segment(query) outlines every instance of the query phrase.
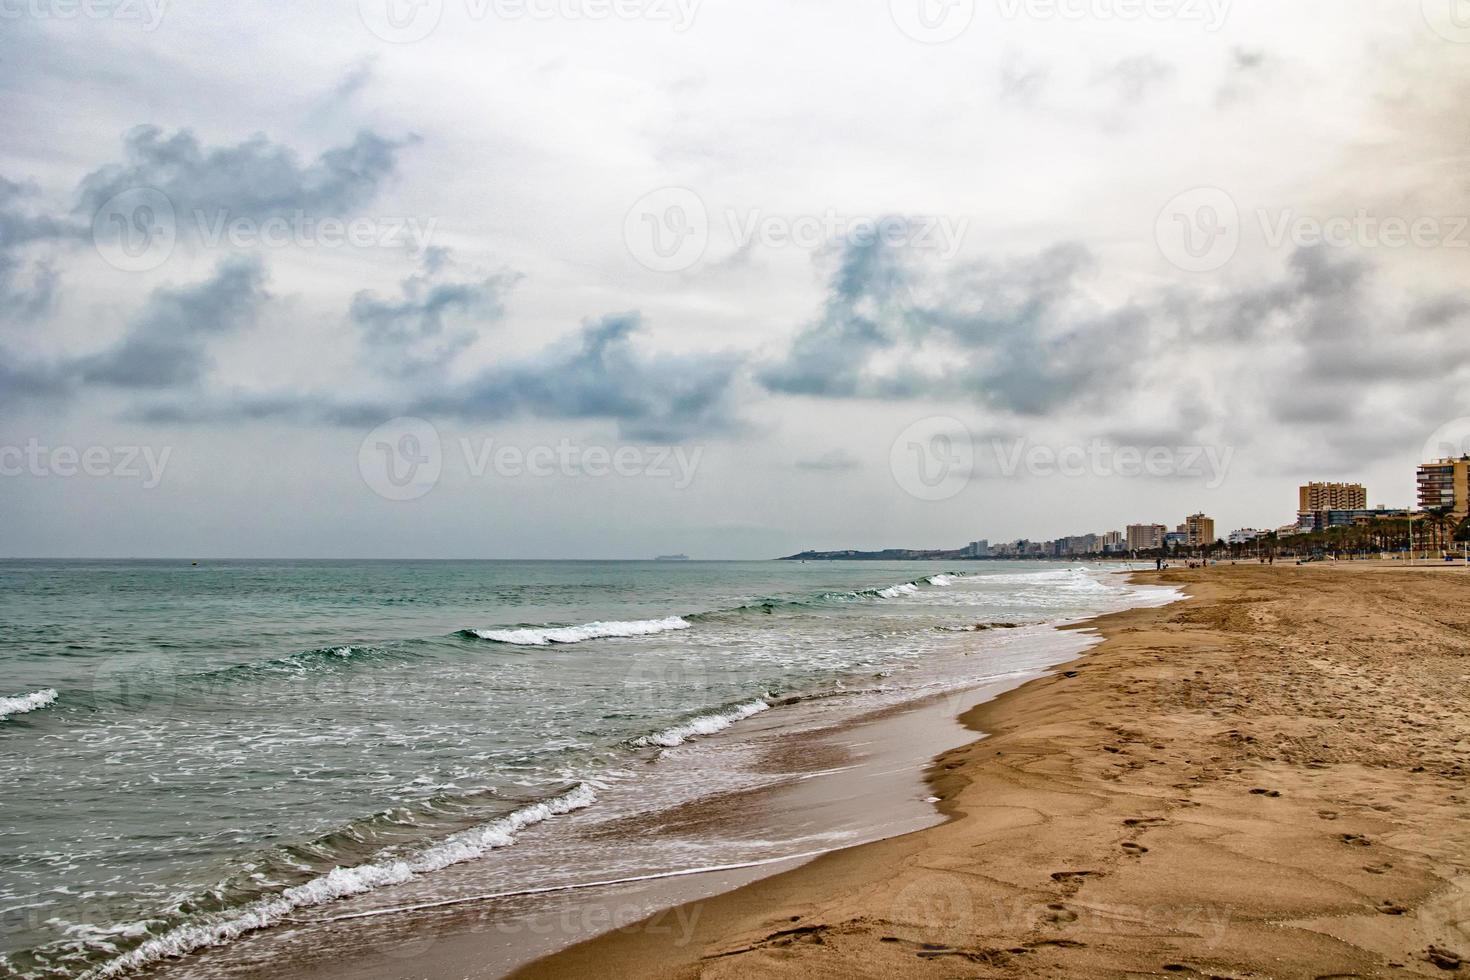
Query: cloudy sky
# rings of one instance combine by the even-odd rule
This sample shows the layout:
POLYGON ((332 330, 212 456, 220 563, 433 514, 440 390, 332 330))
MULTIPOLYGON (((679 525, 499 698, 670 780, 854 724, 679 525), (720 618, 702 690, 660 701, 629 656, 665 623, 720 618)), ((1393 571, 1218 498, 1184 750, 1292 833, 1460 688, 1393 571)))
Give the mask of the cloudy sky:
POLYGON ((18 556, 640 557, 679 550, 697 557, 766 557, 807 548, 949 547, 976 538, 1052 537, 1211 513, 1222 530, 1289 522, 1301 479, 1361 479, 1373 504, 1407 505, 1425 446, 1462 446, 1470 430, 1470 9, 1460 0, 787 0, 331 0, 325 3, 172 3, 165 0, 0 0, 0 554, 18 556))

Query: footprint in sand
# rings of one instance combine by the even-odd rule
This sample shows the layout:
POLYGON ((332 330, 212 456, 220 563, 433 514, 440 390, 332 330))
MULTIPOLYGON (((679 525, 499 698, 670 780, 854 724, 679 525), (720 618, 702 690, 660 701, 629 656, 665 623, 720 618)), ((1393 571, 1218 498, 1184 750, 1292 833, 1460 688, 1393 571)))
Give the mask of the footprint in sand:
POLYGON ((1063 882, 1097 875, 1097 872, 1089 870, 1079 870, 1075 871, 1060 871, 1051 873, 1050 877, 1054 881, 1059 882, 1063 882))

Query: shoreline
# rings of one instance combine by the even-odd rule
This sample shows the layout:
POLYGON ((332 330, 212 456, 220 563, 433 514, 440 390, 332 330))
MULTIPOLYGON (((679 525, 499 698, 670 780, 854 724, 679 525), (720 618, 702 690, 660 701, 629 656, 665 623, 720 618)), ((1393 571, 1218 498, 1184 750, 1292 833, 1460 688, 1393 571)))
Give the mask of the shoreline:
POLYGON ((945 823, 826 854, 796 868, 676 909, 699 923, 683 943, 649 932, 647 921, 585 941, 513 972, 516 979, 594 976, 897 976, 919 969, 940 976, 1448 976, 1470 951, 1470 824, 1464 787, 1468 661, 1463 660, 1470 613, 1445 623, 1443 609, 1465 609, 1470 580, 1422 569, 1327 563, 1307 567, 1247 565, 1132 573, 1134 582, 1186 587, 1183 601, 1108 614, 1063 628, 1098 630, 1104 640, 1069 663, 965 712, 959 719, 975 738, 936 757, 924 772, 945 823), (1416 707, 1422 717, 1418 738, 1402 729, 1416 707), (1441 710, 1423 709, 1439 693, 1441 710))
MULTIPOLYGON (((685 935, 684 910, 709 898, 846 848, 910 833, 946 820, 923 775, 934 755, 974 740, 956 716, 1082 656, 1101 639, 1075 633, 1090 620, 1066 619, 1018 631, 967 644, 949 670, 965 662, 965 681, 890 703, 826 698, 804 699, 755 716, 713 739, 675 750, 667 765, 718 765, 722 756, 745 757, 756 782, 670 808, 638 812, 586 810, 574 822, 550 821, 537 827, 537 849, 502 851, 500 861, 532 862, 545 846, 560 850, 569 838, 632 844, 586 866, 574 884, 543 888, 502 885, 476 862, 441 873, 436 888, 449 898, 399 899, 387 904, 373 894, 298 916, 273 928, 144 971, 173 979, 305 976, 397 978, 416 968, 425 976, 501 977, 550 953, 654 914, 648 928, 685 935), (647 863, 640 841, 656 839, 683 850, 688 859, 670 864, 647 863)), ((1138 589, 1128 602, 1151 604, 1177 600, 1169 590, 1138 589)))

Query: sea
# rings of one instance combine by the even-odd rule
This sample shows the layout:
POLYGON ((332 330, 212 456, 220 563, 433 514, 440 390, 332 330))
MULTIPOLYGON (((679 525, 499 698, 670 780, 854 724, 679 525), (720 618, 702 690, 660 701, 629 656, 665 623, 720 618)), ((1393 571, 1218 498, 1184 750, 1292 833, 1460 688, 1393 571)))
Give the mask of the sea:
POLYGON ((757 722, 768 735, 820 708, 823 723, 996 682, 1017 683, 1076 656, 1092 640, 1056 626, 1113 610, 1170 600, 1171 590, 1129 584, 1119 567, 1056 562, 354 561, 23 561, 0 561, 0 975, 27 978, 122 976, 209 953, 227 963, 231 948, 286 924, 482 892, 529 894, 605 880, 772 860, 843 846, 855 831, 813 825, 741 840, 713 829, 664 834, 659 816, 784 778, 750 753, 713 751, 757 722), (644 827, 637 847, 607 847, 606 827, 644 827))

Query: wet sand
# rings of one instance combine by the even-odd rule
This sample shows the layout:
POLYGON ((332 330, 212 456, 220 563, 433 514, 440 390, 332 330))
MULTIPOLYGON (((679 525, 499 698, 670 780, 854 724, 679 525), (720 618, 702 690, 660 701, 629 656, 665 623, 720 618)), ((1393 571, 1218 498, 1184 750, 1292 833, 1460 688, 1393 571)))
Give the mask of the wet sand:
MULTIPOLYGON (((926 773, 947 823, 823 856, 795 869, 675 910, 689 929, 675 938, 641 923, 574 946, 522 969, 516 977, 1312 977, 1470 976, 1470 844, 1470 569, 1412 569, 1368 562, 1302 566, 1242 565, 1141 574, 1138 580, 1186 587, 1189 601, 1094 619, 1107 641, 1068 667, 963 713, 963 723, 986 737, 943 753, 926 773)), ((463 966, 428 955, 413 975, 459 976, 463 966)))
MULTIPOLYGON (((581 869, 572 887, 510 891, 493 872, 497 862, 471 862, 440 873, 438 886, 462 897, 420 905, 401 893, 373 893, 305 912, 299 919, 151 969, 146 975, 175 980, 279 980, 284 977, 395 980, 411 978, 496 978, 557 950, 609 930, 635 932, 678 947, 690 942, 705 910, 702 900, 806 863, 824 852, 905 834, 943 822, 923 773, 934 754, 969 743, 975 736, 957 720, 963 712, 1018 686, 1037 671, 1023 672, 912 701, 871 708, 856 715, 838 699, 810 700, 761 714, 709 741, 692 743, 659 765, 714 765, 733 754, 763 776, 758 788, 730 790, 665 810, 609 818, 596 808, 534 828, 538 845, 568 834, 581 843, 581 854, 613 859, 605 870, 581 869), (709 868, 696 857, 669 874, 665 849, 682 842, 707 859, 714 843, 730 863, 709 868), (774 851, 783 856, 750 861, 741 856, 774 851)), ((1093 637, 1052 635, 1041 638, 1054 664, 1097 640, 1093 637)), ((497 860, 538 859, 527 848, 509 848, 497 860)))

